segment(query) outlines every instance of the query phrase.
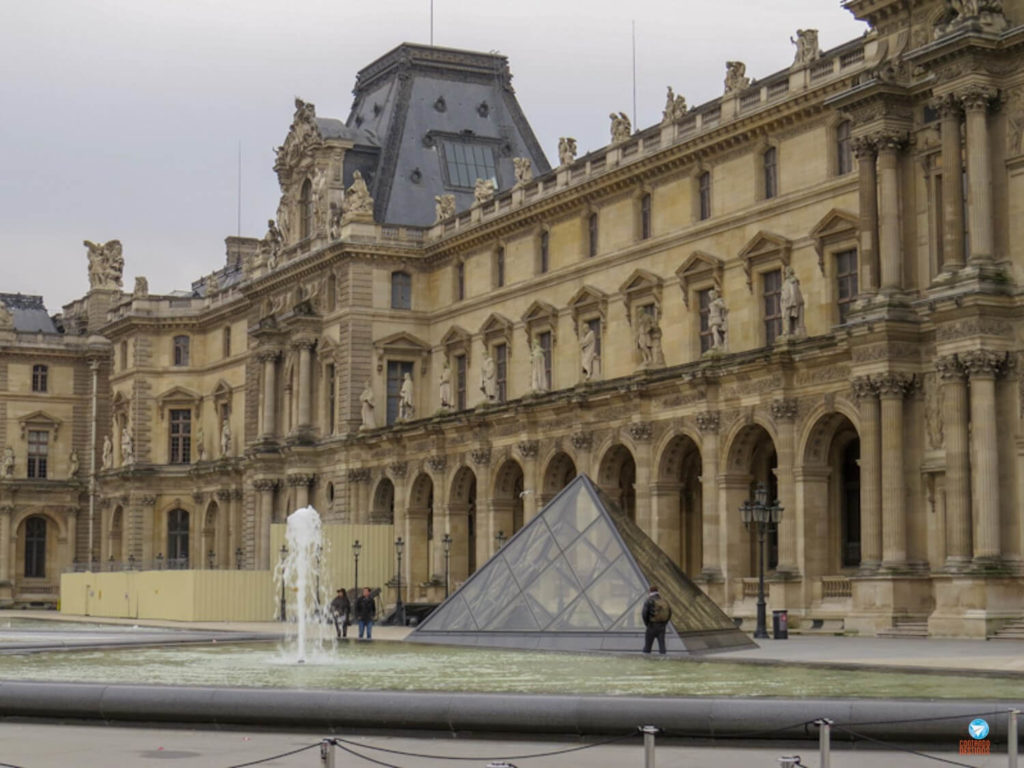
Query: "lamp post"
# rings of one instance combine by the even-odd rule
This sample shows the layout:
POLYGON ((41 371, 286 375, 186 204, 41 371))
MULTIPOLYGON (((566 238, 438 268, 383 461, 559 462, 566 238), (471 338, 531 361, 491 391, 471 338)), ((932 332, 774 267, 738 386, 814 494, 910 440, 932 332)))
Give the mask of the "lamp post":
POLYGON ((357 597, 360 593, 359 588, 358 570, 359 564, 359 557, 362 546, 358 540, 355 540, 352 546, 352 550, 354 559, 354 572, 355 590, 357 597))
POLYGON ((752 528, 756 531, 758 539, 758 575, 757 622, 754 638, 768 638, 766 627, 766 608, 764 584, 765 558, 765 545, 766 533, 776 530, 782 516, 783 509, 776 500, 769 504, 767 499, 768 495, 766 485, 762 482, 757 484, 754 501, 746 500, 739 509, 744 526, 749 530, 752 528))
POLYGON ((498 551, 502 548, 507 540, 507 538, 504 533, 503 530, 499 530, 496 536, 497 545, 498 551))
POLYGON ((449 563, 452 540, 451 536, 446 532, 442 538, 444 561, 445 600, 449 597, 449 563))
POLYGON ((285 574, 284 563, 288 553, 286 545, 282 544, 279 552, 280 554, 281 591, 280 598, 280 613, 279 620, 283 622, 286 621, 286 597, 285 574))
POLYGON ((242 570, 242 565, 243 551, 241 547, 237 547, 235 551, 235 560, 236 570, 242 570))
POLYGON ((405 544, 402 537, 398 537, 394 542, 397 562, 397 590, 396 613, 401 626, 405 626, 405 614, 404 605, 402 599, 402 556, 405 544))

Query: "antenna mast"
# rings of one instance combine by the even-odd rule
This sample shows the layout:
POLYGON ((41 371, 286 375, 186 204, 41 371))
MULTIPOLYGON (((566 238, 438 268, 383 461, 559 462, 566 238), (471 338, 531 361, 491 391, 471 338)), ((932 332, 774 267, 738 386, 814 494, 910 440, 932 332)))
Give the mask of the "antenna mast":
POLYGON ((632 68, 633 122, 633 129, 638 130, 637 117, 637 97, 636 74, 636 48, 635 19, 632 22, 632 68))
POLYGON ((241 142, 239 139, 238 144, 238 150, 237 163, 238 167, 237 172, 237 182, 238 186, 237 191, 237 208, 236 233, 240 238, 240 226, 242 205, 241 198, 241 190, 242 186, 241 175, 242 168, 241 151, 241 142))
POLYGON ((430 44, 432 48, 434 44, 434 0, 430 0, 430 44))

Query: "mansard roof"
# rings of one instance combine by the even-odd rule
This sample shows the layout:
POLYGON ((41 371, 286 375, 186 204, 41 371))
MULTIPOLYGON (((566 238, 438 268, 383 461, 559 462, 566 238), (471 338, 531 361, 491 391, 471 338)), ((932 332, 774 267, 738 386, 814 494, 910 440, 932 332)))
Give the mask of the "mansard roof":
POLYGON ((41 296, 9 293, 0 293, 0 302, 12 315, 15 330, 25 332, 59 333, 47 311, 41 296))

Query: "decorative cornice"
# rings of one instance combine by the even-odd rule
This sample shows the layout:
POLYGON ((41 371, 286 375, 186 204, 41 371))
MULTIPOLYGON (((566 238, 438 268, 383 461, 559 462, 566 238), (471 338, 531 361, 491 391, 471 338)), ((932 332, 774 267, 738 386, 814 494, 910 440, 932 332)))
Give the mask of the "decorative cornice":
POLYGON ((139 498, 139 503, 144 506, 153 506, 156 504, 157 498, 155 495, 144 495, 139 498))
POLYGON ((354 469, 350 469, 347 474, 347 480, 351 483, 362 483, 370 481, 372 474, 370 468, 356 468, 354 469))
POLYGON ((277 479, 262 478, 254 480, 252 484, 255 489, 262 492, 273 491, 279 484, 277 479))
POLYGON ((314 481, 316 476, 312 473, 296 473, 287 475, 287 481, 288 485, 294 487, 311 485, 314 481))

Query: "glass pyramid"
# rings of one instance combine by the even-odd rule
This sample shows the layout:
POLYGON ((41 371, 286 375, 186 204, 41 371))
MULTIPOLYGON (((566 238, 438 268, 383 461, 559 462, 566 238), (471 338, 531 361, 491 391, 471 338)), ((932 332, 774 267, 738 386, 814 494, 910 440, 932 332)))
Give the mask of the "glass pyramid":
POLYGON ((652 583, 672 607, 673 618, 666 636, 669 651, 695 653, 753 647, 753 642, 707 597, 655 543, 585 476, 578 476, 419 626, 408 638, 412 642, 585 651, 641 650, 645 630, 639 613, 652 583))

